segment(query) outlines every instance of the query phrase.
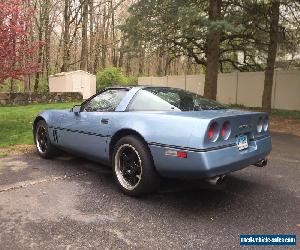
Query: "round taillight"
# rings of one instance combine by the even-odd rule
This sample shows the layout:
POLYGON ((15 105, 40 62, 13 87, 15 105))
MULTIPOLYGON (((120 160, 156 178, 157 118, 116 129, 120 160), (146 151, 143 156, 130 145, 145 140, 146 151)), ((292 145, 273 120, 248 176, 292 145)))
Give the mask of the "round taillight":
POLYGON ((224 122, 222 127, 221 130, 221 135, 224 140, 227 140, 229 137, 231 133, 231 129, 230 124, 227 120, 226 122, 224 122))
POLYGON ((258 120, 257 127, 257 132, 260 133, 262 132, 263 124, 263 120, 261 116, 258 120))
POLYGON ((263 129, 266 133, 269 127, 269 122, 268 117, 265 117, 264 121, 263 122, 263 129))
POLYGON ((214 141, 216 140, 218 136, 217 129, 218 127, 216 122, 213 122, 209 127, 207 134, 209 139, 209 140, 214 141))

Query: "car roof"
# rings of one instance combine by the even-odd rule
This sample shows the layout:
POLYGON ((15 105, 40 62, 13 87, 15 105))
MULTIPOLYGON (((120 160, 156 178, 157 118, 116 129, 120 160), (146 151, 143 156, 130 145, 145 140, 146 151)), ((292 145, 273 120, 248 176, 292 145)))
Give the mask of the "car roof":
POLYGON ((137 85, 121 86, 117 86, 119 85, 116 86, 106 87, 105 90, 110 90, 125 89, 129 90, 133 88, 137 88, 141 89, 148 88, 155 88, 160 89, 158 88, 165 89, 170 89, 183 90, 183 89, 171 87, 163 86, 144 85, 137 85))
POLYGON ((126 89, 130 90, 133 86, 113 86, 109 87, 105 87, 104 90, 113 90, 122 89, 126 89))

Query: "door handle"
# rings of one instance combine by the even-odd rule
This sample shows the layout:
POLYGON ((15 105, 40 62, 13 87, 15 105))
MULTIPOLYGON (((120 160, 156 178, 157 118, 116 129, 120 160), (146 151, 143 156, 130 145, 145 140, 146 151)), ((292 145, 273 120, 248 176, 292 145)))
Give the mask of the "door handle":
POLYGON ((109 123, 109 119, 107 119, 103 118, 102 120, 101 118, 101 123, 104 124, 108 124, 109 123))

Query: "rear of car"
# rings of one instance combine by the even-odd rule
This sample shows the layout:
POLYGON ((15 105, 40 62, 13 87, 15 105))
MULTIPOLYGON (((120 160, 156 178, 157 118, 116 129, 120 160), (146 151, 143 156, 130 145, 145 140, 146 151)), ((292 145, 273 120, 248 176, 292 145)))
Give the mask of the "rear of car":
POLYGON ((177 178, 206 178, 224 175, 251 165, 263 166, 266 162, 266 158, 271 150, 271 139, 269 132, 268 115, 265 113, 254 113, 231 110, 214 112, 214 117, 210 117, 212 111, 206 116, 209 118, 204 118, 207 111, 202 111, 201 118, 196 117, 201 115, 196 111, 192 115, 199 120, 199 126, 192 130, 190 139, 188 145, 177 145, 151 144, 150 146, 156 167, 162 176, 177 178))

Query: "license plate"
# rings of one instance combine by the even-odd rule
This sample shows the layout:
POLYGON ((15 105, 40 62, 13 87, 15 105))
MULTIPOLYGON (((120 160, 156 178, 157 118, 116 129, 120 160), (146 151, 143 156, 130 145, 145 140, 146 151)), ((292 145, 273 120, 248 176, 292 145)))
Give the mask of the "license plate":
POLYGON ((237 138, 236 143, 238 147, 239 150, 243 150, 248 148, 248 140, 247 135, 239 135, 237 138))

